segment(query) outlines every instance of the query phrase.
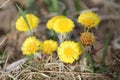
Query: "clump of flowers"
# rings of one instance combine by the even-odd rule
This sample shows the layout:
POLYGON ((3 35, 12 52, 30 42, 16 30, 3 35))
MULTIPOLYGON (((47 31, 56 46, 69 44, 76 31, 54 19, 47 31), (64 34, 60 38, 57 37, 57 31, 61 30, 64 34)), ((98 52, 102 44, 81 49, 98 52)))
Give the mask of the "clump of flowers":
POLYGON ((53 40, 46 40, 43 42, 42 49, 42 53, 45 54, 51 54, 52 52, 57 50, 57 46, 58 46, 57 42, 53 40))
MULTIPOLYGON (((59 15, 61 16, 56 16, 50 19, 47 23, 47 27, 50 31, 52 29, 57 33, 59 43, 58 45, 57 41, 51 40, 47 40, 43 41, 43 43, 35 37, 33 36, 27 38, 23 43, 22 47, 21 47, 23 54, 28 55, 36 54, 39 50, 39 54, 51 54, 55 51, 57 51, 58 56, 61 61, 65 63, 72 63, 79 59, 79 56, 83 53, 84 49, 82 45, 82 48, 80 43, 72 41, 62 38, 67 38, 66 35, 67 37, 66 33, 68 33, 72 31, 74 27, 75 26, 73 21, 65 16, 59 15), (60 33, 60 37, 59 35, 60 33), (59 48, 58 46, 59 44, 59 48)), ((100 20, 101 19, 97 16, 98 15, 90 11, 88 12, 82 13, 78 18, 78 22, 82 24, 88 30, 83 32, 80 36, 80 41, 84 46, 88 46, 93 44, 95 40, 94 36, 89 30, 90 29, 97 26, 99 24, 100 20)), ((39 20, 35 15, 31 14, 27 14, 25 15, 28 23, 27 25, 22 15, 17 21, 16 24, 16 29, 20 31, 26 31, 31 30, 37 27, 39 22, 39 20), (28 26, 29 23, 29 27, 28 26), (30 27, 30 29, 28 28, 30 27)))
POLYGON ((95 39, 93 34, 89 32, 85 32, 81 33, 80 39, 81 43, 85 46, 88 46, 94 43, 95 39))
POLYGON ((67 33, 73 30, 74 26, 74 24, 72 20, 64 16, 56 16, 52 18, 47 22, 47 28, 49 29, 53 29, 55 32, 60 33, 67 33))
POLYGON ((85 46, 89 46, 93 44, 95 40, 94 35, 93 34, 89 32, 89 29, 96 27, 97 27, 98 23, 99 25, 100 20, 99 16, 95 13, 90 11, 86 12, 81 13, 79 17, 78 18, 78 23, 81 23, 86 29, 87 27, 87 31, 83 31, 85 32, 81 33, 80 38, 81 43, 85 46))
MULTIPOLYGON (((36 16, 32 14, 27 14, 25 15, 27 19, 27 20, 31 30, 32 30, 38 26, 39 22, 39 18, 36 16)), ((23 18, 23 16, 21 16, 17 19, 16 24, 16 29, 20 31, 24 31, 24 32, 29 30, 28 26, 23 18)))
POLYGON ((85 27, 89 29, 95 27, 99 24, 100 20, 100 19, 97 14, 94 13, 90 11, 86 12, 81 13, 79 17, 78 18, 78 23, 80 23, 85 27))
POLYGON ((27 55, 31 55, 34 54, 41 49, 42 42, 37 39, 35 38, 37 37, 28 37, 24 42, 21 49, 22 49, 23 54, 27 55))
POLYGON ((50 31, 50 29, 54 29, 53 28, 55 21, 61 18, 65 18, 66 17, 61 15, 59 16, 55 16, 49 20, 48 19, 47 25, 47 27, 50 31))
POLYGON ((58 48, 57 53, 58 51, 58 55, 60 59, 60 60, 66 63, 72 63, 76 60, 78 60, 79 56, 82 52, 82 49, 81 49, 79 44, 73 41, 66 41, 62 42, 58 48))

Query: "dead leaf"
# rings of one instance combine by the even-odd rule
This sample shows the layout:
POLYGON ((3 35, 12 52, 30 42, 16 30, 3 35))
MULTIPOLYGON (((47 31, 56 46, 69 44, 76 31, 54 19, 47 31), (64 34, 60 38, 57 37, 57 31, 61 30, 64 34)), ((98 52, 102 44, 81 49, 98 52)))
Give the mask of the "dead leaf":
POLYGON ((27 60, 27 58, 24 58, 19 60, 15 62, 14 62, 6 67, 5 70, 7 72, 16 71, 20 69, 21 68, 21 64, 22 66, 27 60))
POLYGON ((96 52, 97 51, 103 48, 105 46, 103 44, 98 41, 94 41, 96 42, 93 44, 93 48, 96 52))
POLYGON ((15 28, 14 27, 14 26, 12 22, 15 22, 16 14, 17 16, 17 11, 13 3, 11 2, 10 2, 4 6, 6 7, 4 8, 0 11, 0 29, 4 31, 3 32, 7 33, 9 31, 15 28))
MULTIPOLYGON (((93 55, 92 55, 95 62, 100 63, 101 63, 103 55, 104 48, 101 49, 93 55)), ((107 55, 105 61, 105 65, 111 65, 112 63, 112 59, 111 50, 111 46, 108 46, 108 50, 107 55)))

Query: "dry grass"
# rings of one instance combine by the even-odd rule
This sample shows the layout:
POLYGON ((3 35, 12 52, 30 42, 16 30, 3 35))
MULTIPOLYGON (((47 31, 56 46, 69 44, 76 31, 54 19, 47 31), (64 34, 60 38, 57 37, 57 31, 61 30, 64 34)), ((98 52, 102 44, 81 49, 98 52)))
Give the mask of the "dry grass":
MULTIPOLYGON (((40 60, 36 61, 37 60, 28 61, 25 63, 21 65, 20 66, 19 70, 13 70, 9 72, 8 72, 4 70, 0 70, 0 80, 113 80, 111 79, 107 76, 104 74, 93 73, 87 72, 81 72, 80 69, 81 65, 80 67, 80 61, 77 62, 73 64, 65 64, 58 60, 58 59, 57 55, 53 55, 51 56, 50 56, 45 59, 40 60)), ((88 9, 99 13, 100 11, 100 16, 103 21, 106 20, 112 19, 113 20, 118 20, 120 19, 119 14, 120 9, 118 4, 113 4, 112 2, 109 6, 109 4, 106 5, 106 3, 110 3, 111 2, 108 2, 104 3, 104 5, 102 9, 96 8, 97 7, 88 9), (111 5, 112 4, 114 5, 111 5), (115 13, 117 14, 114 14, 115 13)), ((5 43, 6 39, 6 37, 0 41, 0 50, 2 47, 3 43, 5 43)), ((119 72, 120 67, 119 69, 120 64, 116 64, 116 65, 112 67, 116 69, 116 73, 117 71, 119 72)), ((3 3, 0 7, 1 8, 5 6, 10 0, 6 0, 5 3, 3 3)), ((76 14, 73 10, 72 13, 73 11, 72 17, 77 15, 81 13, 81 10, 80 12, 76 12, 76 14)), ((116 57, 114 58, 118 59, 118 63, 119 62, 120 59, 116 57)), ((86 6, 85 3, 84 5, 86 6)), ((7 59, 6 62, 7 64, 7 59)), ((69 0, 68 2, 70 2, 69 0)), ((15 66, 14 68, 16 68, 15 66)))
POLYGON ((38 61, 32 60, 33 61, 28 61, 22 65, 20 66, 22 67, 18 69, 20 70, 8 72, 2 71, 0 71, 0 80, 112 80, 106 76, 102 74, 93 73, 85 72, 80 72, 80 67, 79 62, 77 62, 71 65, 72 64, 64 64, 57 59, 59 58, 56 58, 56 55, 51 55, 53 56, 49 56, 47 59, 43 59, 38 61))

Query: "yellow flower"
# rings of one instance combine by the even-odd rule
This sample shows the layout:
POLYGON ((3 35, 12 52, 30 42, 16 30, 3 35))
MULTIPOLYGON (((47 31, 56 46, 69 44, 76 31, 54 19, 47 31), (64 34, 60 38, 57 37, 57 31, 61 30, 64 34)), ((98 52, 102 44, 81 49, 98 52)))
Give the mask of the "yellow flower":
POLYGON ((85 27, 90 28, 95 27, 99 24, 100 20, 99 16, 96 14, 90 11, 82 13, 81 13, 79 17, 78 18, 78 22, 85 26, 85 27))
POLYGON ((81 43, 85 46, 89 46, 89 45, 93 44, 93 43, 95 40, 94 35, 92 33, 88 32, 83 32, 85 33, 81 33, 80 39, 81 43))
POLYGON ((59 58, 60 58, 60 60, 66 63, 72 63, 76 60, 78 60, 79 56, 82 52, 83 51, 80 47, 78 43, 71 41, 65 41, 59 45, 61 46, 57 48, 59 49, 57 50, 59 58))
POLYGON ((54 16, 54 17, 49 20, 48 20, 47 24, 47 28, 50 29, 52 29, 54 24, 56 20, 60 18, 64 18, 66 16, 54 16))
POLYGON ((56 51, 58 45, 56 41, 51 40, 47 40, 43 42, 42 48, 43 54, 50 54, 54 51, 56 51))
POLYGON ((74 24, 72 20, 66 17, 67 18, 61 18, 56 20, 53 26, 53 30, 57 32, 58 33, 67 33, 73 30, 74 26, 74 24))
MULTIPOLYGON (((39 18, 32 14, 26 14, 26 16, 29 26, 30 24, 30 29, 32 30, 37 27, 39 22, 39 18)), ((28 31, 29 29, 27 25, 22 16, 19 18, 18 19, 16 22, 16 29, 20 31, 28 31)))
POLYGON ((38 51, 40 50, 42 42, 37 39, 34 37, 28 37, 24 42, 21 49, 22 49, 23 54, 28 55, 34 54, 38 51))

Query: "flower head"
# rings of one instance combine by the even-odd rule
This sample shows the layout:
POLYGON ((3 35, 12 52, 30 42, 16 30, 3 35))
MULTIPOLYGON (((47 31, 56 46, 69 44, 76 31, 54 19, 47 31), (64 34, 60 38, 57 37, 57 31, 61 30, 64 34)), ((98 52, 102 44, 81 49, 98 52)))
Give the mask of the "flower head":
POLYGON ((28 55, 34 54, 39 50, 41 49, 41 44, 43 43, 34 37, 28 37, 24 42, 21 49, 22 49, 23 53, 23 54, 28 55))
POLYGON ((66 17, 67 18, 61 18, 56 20, 53 26, 53 30, 57 32, 58 33, 67 33, 73 30, 74 26, 74 24, 72 20, 66 17))
POLYGON ((79 17, 78 18, 78 22, 85 26, 85 27, 90 28, 95 27, 99 24, 100 20, 100 19, 97 14, 94 13, 90 11, 82 13, 81 13, 79 17))
POLYGON ((64 18, 66 16, 54 16, 54 17, 49 20, 48 20, 47 24, 47 28, 50 29, 52 29, 55 22, 57 20, 61 18, 64 18))
POLYGON ((58 45, 56 41, 51 40, 47 40, 43 42, 42 48, 43 54, 50 54, 54 51, 56 51, 58 45))
MULTIPOLYGON (((31 14, 26 14, 26 17, 31 30, 37 27, 39 22, 38 16, 37 18, 35 15, 31 14)), ((19 18, 18 19, 16 22, 16 29, 20 31, 28 31, 29 29, 27 25, 22 16, 19 18)))
POLYGON ((95 40, 94 35, 92 33, 88 32, 83 32, 85 33, 81 33, 80 39, 81 43, 85 46, 89 46, 89 45, 93 44, 93 43, 95 40))
POLYGON ((82 50, 79 45, 78 43, 71 41, 65 41, 59 45, 61 46, 57 48, 59 49, 57 50, 59 58, 60 58, 60 60, 66 63, 72 63, 76 60, 78 60, 79 56, 82 52, 82 50))

